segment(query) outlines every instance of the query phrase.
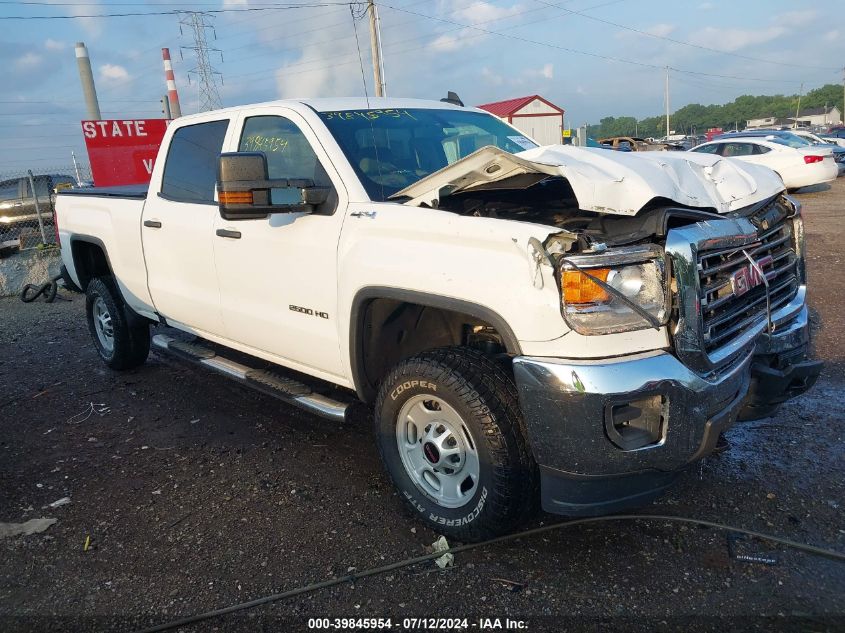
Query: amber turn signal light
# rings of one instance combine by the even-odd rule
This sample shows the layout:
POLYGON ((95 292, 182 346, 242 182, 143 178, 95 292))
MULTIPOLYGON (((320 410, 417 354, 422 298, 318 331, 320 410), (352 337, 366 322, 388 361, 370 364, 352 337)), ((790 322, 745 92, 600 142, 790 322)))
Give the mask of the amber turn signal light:
MULTIPOLYGON (((603 302, 609 299, 608 293, 585 273, 578 270, 564 270, 562 276, 562 287, 564 302, 568 304, 581 304, 603 302)), ((610 272, 610 268, 597 268, 586 271, 592 276, 606 282, 610 272)))
POLYGON ((221 191, 219 194, 219 202, 223 204, 253 204, 253 195, 251 191, 243 191, 227 192, 221 191))

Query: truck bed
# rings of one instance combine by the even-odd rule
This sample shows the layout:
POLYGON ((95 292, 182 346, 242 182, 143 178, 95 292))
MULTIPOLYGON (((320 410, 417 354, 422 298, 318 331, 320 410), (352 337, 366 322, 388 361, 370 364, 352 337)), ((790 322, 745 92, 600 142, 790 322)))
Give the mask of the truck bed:
POLYGON ((118 198, 139 199, 145 199, 149 188, 147 184, 140 184, 138 185, 131 185, 107 187, 93 187, 62 190, 56 193, 63 196, 67 195, 118 198))

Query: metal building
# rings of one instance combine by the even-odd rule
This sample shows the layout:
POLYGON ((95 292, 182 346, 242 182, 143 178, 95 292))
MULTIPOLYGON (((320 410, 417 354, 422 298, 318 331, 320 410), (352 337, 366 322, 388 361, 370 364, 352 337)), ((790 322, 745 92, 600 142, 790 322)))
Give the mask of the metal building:
POLYGON ((533 138, 542 145, 561 144, 564 119, 564 110, 538 95, 531 95, 523 97, 481 105, 477 106, 510 123, 527 135, 533 138))

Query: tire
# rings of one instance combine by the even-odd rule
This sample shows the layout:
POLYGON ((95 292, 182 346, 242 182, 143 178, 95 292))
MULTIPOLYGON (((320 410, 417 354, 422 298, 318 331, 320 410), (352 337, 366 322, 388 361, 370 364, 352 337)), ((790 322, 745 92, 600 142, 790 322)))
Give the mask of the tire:
POLYGON ((451 538, 466 542, 485 540, 514 530, 536 510, 538 495, 538 473, 527 443, 514 383, 507 371, 491 358, 472 348, 457 347, 428 351, 402 361, 390 371, 381 384, 376 402, 374 423, 378 448, 386 470, 410 512, 433 529, 451 538))
POLYGON ((127 317, 123 300, 112 278, 100 277, 89 282, 86 291, 86 315, 90 332, 96 348, 106 365, 115 370, 125 370, 137 367, 144 363, 148 357, 150 345, 150 329, 148 324, 131 326, 127 317))

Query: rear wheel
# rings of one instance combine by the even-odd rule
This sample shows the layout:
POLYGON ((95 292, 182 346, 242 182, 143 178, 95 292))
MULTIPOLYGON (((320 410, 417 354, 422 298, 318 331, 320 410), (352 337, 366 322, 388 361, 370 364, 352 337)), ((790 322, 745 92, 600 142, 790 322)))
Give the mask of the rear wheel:
POLYGON ((507 372, 489 357, 471 348, 447 348, 422 353, 399 363, 383 380, 375 408, 375 423, 378 446, 388 474, 412 513, 435 530, 462 541, 477 541, 511 531, 524 521, 537 505, 537 471, 525 439, 515 386, 507 372))
POLYGON ((150 341, 149 324, 131 325, 126 315, 124 303, 113 280, 109 278, 95 278, 88 285, 86 292, 86 314, 91 335, 99 355, 110 368, 118 370, 131 369, 144 363, 149 353, 150 341))

